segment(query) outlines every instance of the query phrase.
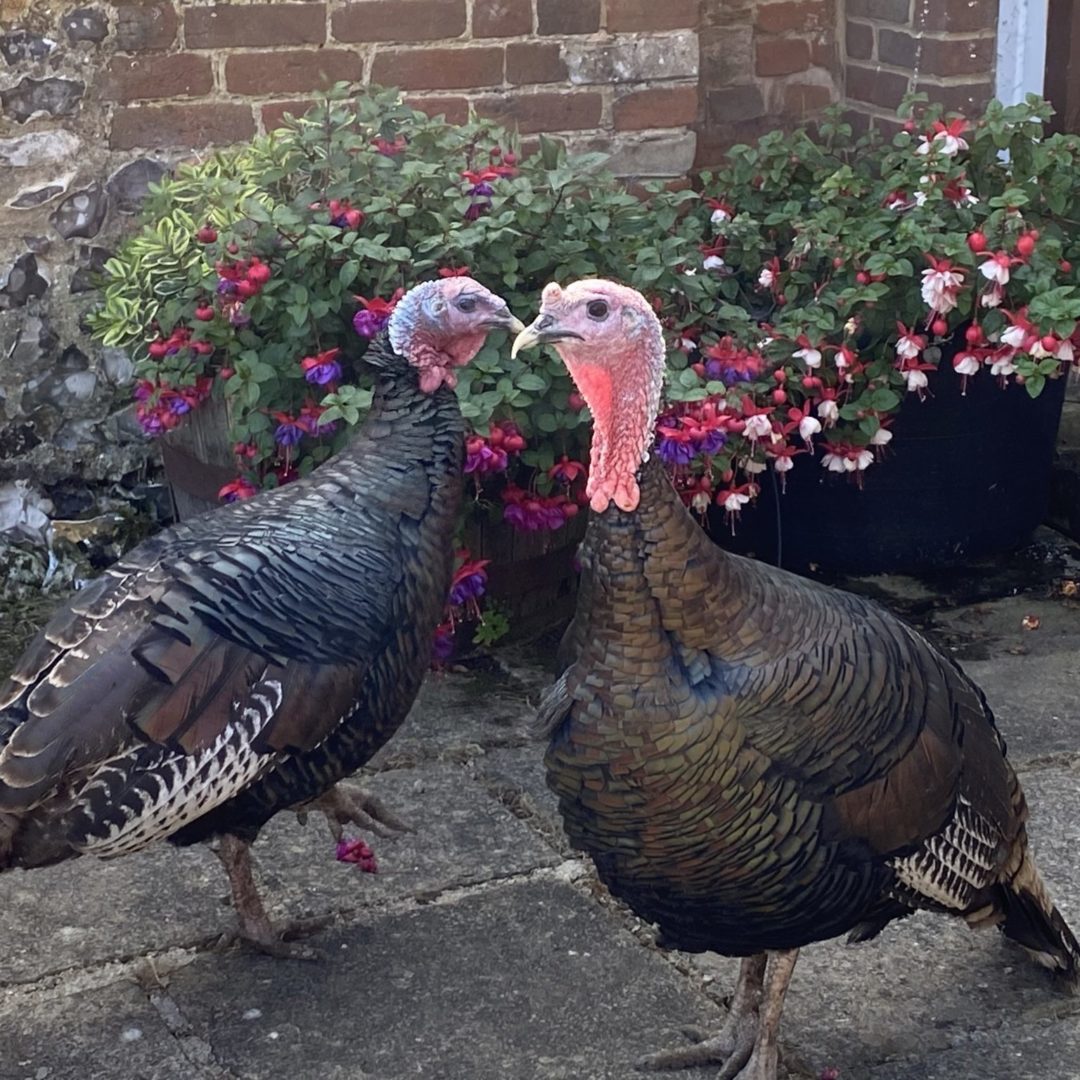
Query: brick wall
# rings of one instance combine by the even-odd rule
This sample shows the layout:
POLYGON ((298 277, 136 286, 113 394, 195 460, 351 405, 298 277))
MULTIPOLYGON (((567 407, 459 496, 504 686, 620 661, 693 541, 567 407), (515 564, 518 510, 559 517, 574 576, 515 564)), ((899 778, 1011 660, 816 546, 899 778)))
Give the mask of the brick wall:
POLYGON ((791 127, 840 97, 840 70, 837 28, 838 11, 846 0, 702 0, 701 40, 703 105, 699 132, 698 165, 716 163, 731 144, 751 139, 774 127, 791 127))
POLYGON ((845 98, 854 116, 888 127, 904 94, 912 90, 927 92, 932 102, 943 103, 948 109, 970 114, 983 108, 993 95, 998 0, 846 0, 844 26, 845 98))

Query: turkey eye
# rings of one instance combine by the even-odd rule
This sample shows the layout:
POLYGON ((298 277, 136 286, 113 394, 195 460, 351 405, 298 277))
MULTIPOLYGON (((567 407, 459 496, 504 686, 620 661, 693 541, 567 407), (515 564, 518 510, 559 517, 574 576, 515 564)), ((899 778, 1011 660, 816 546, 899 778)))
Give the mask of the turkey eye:
POLYGON ((607 317, 609 310, 607 302, 600 300, 593 300, 587 306, 587 313, 589 317, 598 320, 602 320, 607 317))
POLYGON ((459 310, 465 313, 471 313, 476 309, 477 301, 475 297, 466 296, 459 299, 457 303, 459 310))

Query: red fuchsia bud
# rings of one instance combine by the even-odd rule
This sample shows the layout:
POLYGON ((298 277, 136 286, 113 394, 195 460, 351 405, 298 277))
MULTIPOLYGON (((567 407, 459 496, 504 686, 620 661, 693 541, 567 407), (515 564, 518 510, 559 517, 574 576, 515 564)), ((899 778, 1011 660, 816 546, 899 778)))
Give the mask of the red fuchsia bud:
POLYGON ((364 220, 364 215, 362 211, 355 209, 350 209, 345 212, 344 217, 348 228, 352 230, 358 229, 364 220))
POLYGON ((731 483, 734 478, 734 471, 729 469, 724 471, 721 478, 726 483, 731 483))
POLYGON ((226 245, 226 249, 229 254, 234 255, 238 253, 239 249, 238 245, 235 241, 231 241, 226 245))
POLYGON ((567 502, 560 507, 563 514, 568 520, 576 516, 579 512, 579 506, 575 503, 571 502, 567 502))
POLYGON ((217 239, 218 235, 215 229, 208 224, 200 228, 196 234, 198 242, 205 244, 209 244, 214 243, 217 239))
POLYGON ((784 306, 786 303, 786 296, 783 294, 778 294, 775 299, 777 306, 784 306))
POLYGON ((787 378, 787 374, 785 370, 781 368, 773 370, 773 377, 776 382, 783 384, 787 378))
POLYGON ((822 383, 820 378, 812 375, 806 375, 802 380, 802 384, 805 389, 812 390, 822 387, 822 383))
POLYGON ((1026 377, 1022 374, 1015 374, 1015 382, 1023 386, 1026 382, 1026 377))
POLYGON ((1062 259, 1059 264, 1060 270, 1064 273, 1068 273, 1072 271, 1072 264, 1068 260, 1062 259))
POLYGON ((253 258, 252 263, 247 272, 247 279, 259 285, 264 285, 271 279, 272 272, 269 266, 253 258))
POLYGON ((197 320, 205 322, 213 320, 215 316, 215 311, 213 307, 208 305, 201 305, 195 308, 194 316, 197 320))
POLYGON ((983 341, 984 337, 982 329, 978 324, 972 323, 965 329, 965 339, 969 345, 978 345, 983 341))
POLYGON ((877 274, 870 274, 870 281, 873 283, 879 283, 885 280, 887 275, 883 273, 877 274))
POLYGON ((917 126, 914 120, 909 118, 903 125, 903 132, 910 134, 914 134, 917 130, 917 126))
POLYGON ((985 251, 988 245, 986 235, 980 231, 974 231, 967 236, 967 245, 972 252, 977 254, 985 251))
POLYGON ((213 353, 214 347, 211 342, 203 340, 199 340, 191 343, 191 347, 198 355, 209 355, 213 353))
POLYGON ((162 341, 154 341, 148 347, 148 352, 151 357, 155 359, 160 359, 165 356, 169 347, 167 343, 162 341))
POLYGON ((736 434, 741 434, 745 428, 745 421, 739 418, 733 418, 727 423, 728 430, 736 434))
POLYGON ((775 404, 780 405, 784 404, 787 400, 787 393, 782 389, 776 388, 778 389, 773 390, 771 394, 772 399, 775 404))
POLYGON ((697 374, 699 378, 705 378, 706 372, 705 364, 699 362, 691 365, 691 369, 697 374))
POLYGON ((1024 258, 1030 257, 1033 253, 1036 247, 1036 237, 1033 233, 1029 232, 1020 235, 1016 243, 1016 250, 1019 255, 1024 258))
POLYGON ((856 281, 861 285, 867 285, 870 283, 871 279, 870 275, 865 271, 860 270, 856 275, 856 281))
POLYGON ((506 432, 500 427, 492 424, 488 438, 489 443, 494 447, 501 446, 506 438, 506 432))
POLYGON ((832 264, 834 268, 838 270, 843 268, 844 264, 844 259, 839 256, 834 257, 832 264))
POLYGON ((575 413, 582 411, 585 407, 586 403, 583 397, 578 392, 574 391, 568 395, 568 408, 575 413))
POLYGON ((516 164, 518 159, 516 154, 513 151, 509 150, 503 154, 502 159, 504 164, 512 166, 516 164))
POLYGON ((517 434, 512 434, 506 437, 504 444, 507 451, 511 453, 519 453, 526 448, 526 442, 523 437, 517 434))
POLYGON ((1059 347, 1059 342, 1055 335, 1051 334, 1048 334, 1042 337, 1041 342, 1044 349, 1048 352, 1053 352, 1059 347))
POLYGON ((235 373, 231 367, 222 367, 219 372, 219 378, 226 380, 232 377, 235 373))
POLYGON ((948 322, 943 318, 938 318, 933 321, 931 328, 934 334, 938 337, 944 337, 948 332, 948 322))
POLYGON ((236 294, 245 299, 256 295, 259 291, 259 287, 257 283, 249 279, 242 279, 236 282, 236 294))

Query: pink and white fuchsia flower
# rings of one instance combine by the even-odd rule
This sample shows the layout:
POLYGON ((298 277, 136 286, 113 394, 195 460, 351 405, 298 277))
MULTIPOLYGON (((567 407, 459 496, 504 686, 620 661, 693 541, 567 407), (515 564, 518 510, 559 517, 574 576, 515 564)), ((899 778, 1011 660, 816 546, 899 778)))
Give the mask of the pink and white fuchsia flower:
POLYGON ((999 251, 981 264, 979 268, 982 275, 990 281, 999 286, 1003 287, 1009 283, 1010 277, 1010 268, 1013 261, 1007 252, 999 251))
POLYGON ((793 353, 793 359, 802 360, 808 368, 815 369, 820 367, 822 360, 822 352, 812 344, 806 335, 800 335, 795 342, 801 347, 793 353))
POLYGON ((928 344, 924 336, 916 334, 902 323, 898 321, 897 325, 900 336, 895 347, 896 355, 901 362, 917 359, 928 344))
POLYGON ((947 157, 953 157, 969 148, 967 141, 962 136, 967 128, 967 121, 962 118, 957 118, 946 123, 940 120, 934 122, 931 133, 923 136, 921 144, 916 148, 916 153, 922 155, 937 153, 947 157))
POLYGON ((957 295, 964 282, 963 272, 954 268, 952 263, 947 259, 937 259, 928 253, 927 258, 931 265, 922 272, 921 296, 934 314, 943 316, 955 309, 958 304, 957 295))

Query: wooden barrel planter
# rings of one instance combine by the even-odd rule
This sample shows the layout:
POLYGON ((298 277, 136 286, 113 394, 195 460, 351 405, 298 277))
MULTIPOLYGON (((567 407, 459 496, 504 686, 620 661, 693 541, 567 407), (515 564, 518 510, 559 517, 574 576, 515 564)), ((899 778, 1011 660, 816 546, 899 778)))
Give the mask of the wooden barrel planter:
POLYGON ((733 533, 721 510, 712 508, 707 528, 721 546, 799 572, 820 571, 861 574, 927 569, 1014 550, 1027 542, 1047 514, 1056 435, 1063 406, 1066 378, 1049 381, 1038 398, 1032 399, 1022 386, 1011 383, 1004 389, 984 374, 969 381, 965 397, 947 356, 930 387, 934 398, 925 402, 907 401, 892 426, 894 436, 885 456, 865 473, 863 489, 821 467, 819 456, 799 455, 787 477, 786 494, 780 494, 774 472, 763 476, 761 493, 753 506, 744 509, 733 533))
MULTIPOLYGON (((586 515, 582 514, 555 532, 521 533, 502 521, 471 520, 466 527, 466 544, 474 558, 488 559, 488 595, 498 601, 510 621, 512 637, 526 636, 568 619, 573 613, 577 581, 574 557, 585 530, 586 515)), ((165 435, 160 442, 163 462, 177 521, 183 521, 221 505, 217 491, 236 477, 237 471, 228 432, 228 411, 224 402, 212 397, 191 413, 183 425, 165 435)))

